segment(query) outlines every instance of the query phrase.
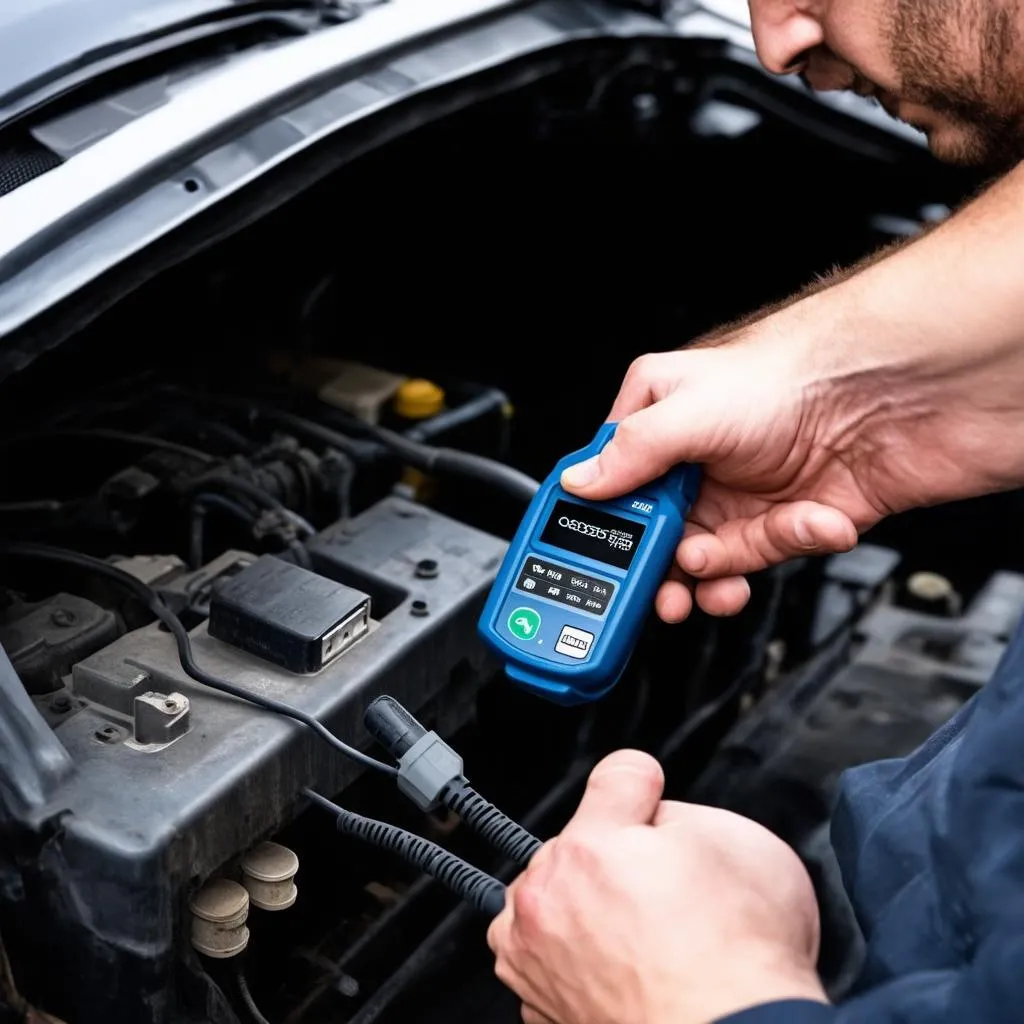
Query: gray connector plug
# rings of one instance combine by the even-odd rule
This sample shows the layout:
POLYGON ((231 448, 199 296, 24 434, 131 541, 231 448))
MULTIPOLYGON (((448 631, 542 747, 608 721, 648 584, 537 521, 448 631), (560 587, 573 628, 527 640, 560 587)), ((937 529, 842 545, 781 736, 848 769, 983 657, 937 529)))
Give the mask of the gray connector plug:
POLYGON ((460 756, 434 732, 430 732, 394 698, 384 695, 375 699, 366 710, 364 721, 369 732, 398 762, 397 787, 425 812, 442 805, 453 811, 475 832, 516 864, 525 865, 540 846, 540 841, 486 800, 470 786, 463 774, 463 762, 460 756))
POLYGON ((411 746, 399 760, 398 788, 424 811, 430 811, 439 806, 443 793, 454 782, 463 779, 463 759, 432 730, 426 733, 411 746))

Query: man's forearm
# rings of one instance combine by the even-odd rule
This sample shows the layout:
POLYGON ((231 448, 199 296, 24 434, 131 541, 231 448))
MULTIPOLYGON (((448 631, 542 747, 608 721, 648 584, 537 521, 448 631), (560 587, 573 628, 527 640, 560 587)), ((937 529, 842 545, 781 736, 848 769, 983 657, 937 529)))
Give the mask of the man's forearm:
POLYGON ((812 335, 824 369, 840 373, 869 372, 877 368, 925 368, 930 376, 1000 362, 1024 376, 1024 166, 1020 166, 930 233, 878 258, 783 311, 797 331, 802 324, 812 335))
POLYGON ((1022 165, 933 231, 730 335, 727 344, 775 351, 796 385, 817 396, 813 402, 821 443, 878 492, 899 494, 901 501, 886 512, 988 493, 1024 484, 1024 169, 1022 165), (928 473, 917 472, 924 451, 930 462, 928 473), (895 486, 888 476, 904 475, 910 483, 895 486))
POLYGON ((905 356, 942 356, 957 362, 974 360, 984 349, 994 356, 1024 341, 1024 176, 1024 164, 1011 172, 945 221, 927 228, 921 235, 886 246, 852 266, 825 274, 792 296, 722 326, 694 340, 693 347, 712 347, 738 340, 750 329, 771 320, 807 325, 834 366, 846 368, 856 350, 862 358, 853 362, 865 369, 875 365, 888 365, 898 349, 905 356))
POLYGON ((834 287, 888 258, 934 231, 939 224, 926 226, 920 234, 910 239, 903 239, 884 246, 848 267, 835 267, 827 273, 818 276, 811 282, 792 295, 780 301, 767 305, 705 333, 686 345, 687 349, 713 347, 727 343, 745 329, 811 297, 834 287))

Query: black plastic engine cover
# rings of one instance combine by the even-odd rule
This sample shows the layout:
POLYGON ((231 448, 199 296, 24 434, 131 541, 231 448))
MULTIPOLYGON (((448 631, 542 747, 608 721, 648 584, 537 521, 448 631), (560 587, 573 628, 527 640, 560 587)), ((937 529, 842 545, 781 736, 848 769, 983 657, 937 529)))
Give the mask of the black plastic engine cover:
MULTIPOLYGON (((74 688, 91 703, 57 731, 74 767, 43 804, 19 821, 23 858, 0 857, 0 924, 18 934, 19 959, 35 963, 66 964, 68 986, 47 993, 46 1008, 74 1024, 162 1022, 178 1019, 168 1001, 177 954, 188 951, 188 895, 222 865, 286 823, 299 808, 302 786, 337 794, 363 770, 294 722, 204 690, 182 674, 170 635, 155 624, 129 634, 74 667, 74 688), (168 742, 137 742, 136 699, 148 693, 183 696, 168 742)), ((209 637, 204 623, 191 633, 197 661, 209 672, 312 712, 341 738, 367 750, 372 744, 361 723, 365 704, 385 690, 415 711, 445 689, 450 679, 483 678, 493 669, 475 635, 476 620, 505 548, 505 542, 400 498, 389 498, 349 523, 326 530, 309 544, 316 570, 372 596, 374 626, 362 640, 316 675, 296 676, 209 637)))

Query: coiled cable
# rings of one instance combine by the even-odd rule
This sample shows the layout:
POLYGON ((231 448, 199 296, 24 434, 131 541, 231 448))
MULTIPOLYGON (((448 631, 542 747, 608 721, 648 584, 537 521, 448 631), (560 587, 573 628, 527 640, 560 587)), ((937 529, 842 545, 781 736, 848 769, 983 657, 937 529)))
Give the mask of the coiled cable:
POLYGON ((334 815, 338 830, 375 847, 395 854, 442 884, 471 906, 493 918, 504 908, 506 887, 496 879, 434 843, 395 826, 359 815, 336 804, 312 790, 303 788, 303 794, 311 801, 334 815))
POLYGON ((462 778, 449 784, 442 796, 443 804, 455 813, 476 833, 493 848, 515 864, 525 867, 542 844, 540 840, 488 801, 462 778))
POLYGON ((543 843, 472 788, 462 773, 462 760, 436 733, 430 732, 399 702, 389 695, 381 695, 369 704, 364 714, 364 723, 372 736, 398 763, 399 787, 425 808, 439 803, 453 811, 474 831, 499 852, 518 865, 524 866, 543 843), (430 769, 423 776, 415 769, 423 757, 430 763, 430 769), (429 777, 429 791, 422 788, 429 777))

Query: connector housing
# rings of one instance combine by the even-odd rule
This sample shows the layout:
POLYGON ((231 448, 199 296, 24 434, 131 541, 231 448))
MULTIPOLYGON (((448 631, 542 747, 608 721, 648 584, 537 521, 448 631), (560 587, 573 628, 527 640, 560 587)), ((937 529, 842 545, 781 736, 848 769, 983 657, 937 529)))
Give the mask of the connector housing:
POLYGON ((400 758, 397 784, 399 789, 424 811, 430 811, 436 808, 445 789, 450 783, 463 778, 463 759, 432 730, 423 736, 400 758))
POLYGON ((370 617, 370 599, 366 594, 270 555, 265 555, 238 573, 217 583, 211 598, 208 629, 211 636, 296 674, 316 673, 340 655, 368 632, 370 617))

